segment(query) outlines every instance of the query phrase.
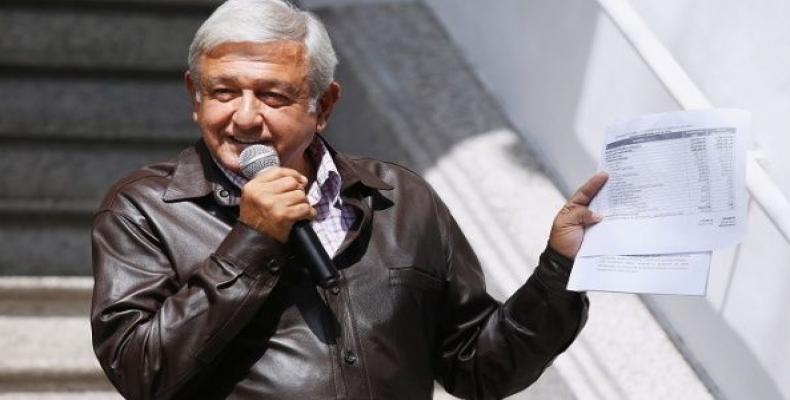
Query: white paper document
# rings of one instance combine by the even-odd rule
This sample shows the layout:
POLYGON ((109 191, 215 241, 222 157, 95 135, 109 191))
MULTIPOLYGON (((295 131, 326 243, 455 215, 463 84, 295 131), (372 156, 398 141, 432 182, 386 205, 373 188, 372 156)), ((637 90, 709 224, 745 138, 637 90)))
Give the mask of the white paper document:
POLYGON ((568 290, 583 291, 587 290, 634 293, 704 295, 706 291, 711 257, 711 252, 649 256, 607 256, 577 257, 574 263, 571 280, 568 285, 568 290))
POLYGON ((745 236, 746 218, 745 161, 749 113, 741 110, 716 109, 652 114, 615 123, 608 129, 599 169, 609 173, 609 179, 589 207, 606 217, 586 231, 579 256, 660 254, 705 251, 736 245, 745 236))
POLYGON ((743 239, 746 233, 745 155, 750 115, 740 110, 717 109, 651 114, 617 122, 608 128, 598 169, 609 173, 609 179, 590 205, 592 210, 605 216, 603 221, 587 229, 568 284, 569 290, 595 290, 636 293, 701 295, 705 293, 712 250, 735 245, 743 239))

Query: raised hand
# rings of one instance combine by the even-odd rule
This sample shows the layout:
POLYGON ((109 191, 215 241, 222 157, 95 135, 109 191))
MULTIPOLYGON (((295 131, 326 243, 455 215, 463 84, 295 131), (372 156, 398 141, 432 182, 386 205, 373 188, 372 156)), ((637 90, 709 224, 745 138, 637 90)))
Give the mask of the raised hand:
POLYGON ((574 259, 581 245, 585 227, 601 221, 603 217, 594 213, 587 207, 592 199, 608 179, 608 174, 602 172, 594 175, 584 184, 579 188, 558 213, 554 220, 549 239, 549 247, 565 257, 574 259))

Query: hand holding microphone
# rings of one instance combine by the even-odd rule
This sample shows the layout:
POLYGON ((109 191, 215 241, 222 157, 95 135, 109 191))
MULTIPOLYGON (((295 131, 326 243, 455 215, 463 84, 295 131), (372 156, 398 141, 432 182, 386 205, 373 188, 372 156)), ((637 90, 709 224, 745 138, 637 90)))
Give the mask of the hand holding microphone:
POLYGON ((290 243, 299 249, 307 263, 313 279, 323 287, 337 286, 338 274, 329 257, 309 223, 317 213, 309 204, 305 190, 308 180, 296 170, 279 167, 279 159, 275 150, 269 146, 261 145, 253 145, 242 151, 239 162, 242 174, 250 180, 244 187, 241 198, 239 220, 253 228, 283 243, 290 243))
POLYGON ((303 187, 307 184, 307 179, 296 171, 288 168, 274 167, 260 173, 246 185, 242 193, 239 218, 242 222, 282 243, 286 243, 292 226, 296 221, 312 219, 315 215, 315 210, 310 206, 303 187))

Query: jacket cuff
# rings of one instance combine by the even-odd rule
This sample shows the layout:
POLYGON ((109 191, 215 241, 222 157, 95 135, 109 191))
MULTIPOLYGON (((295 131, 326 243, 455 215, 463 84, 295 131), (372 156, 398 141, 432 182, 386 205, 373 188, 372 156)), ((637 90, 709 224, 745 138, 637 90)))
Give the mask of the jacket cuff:
POLYGON ((588 305, 587 294, 566 290, 567 284, 574 261, 547 247, 541 255, 538 265, 526 283, 515 292, 504 304, 504 311, 506 319, 516 326, 523 330, 546 317, 542 313, 546 312, 545 307, 535 307, 536 304, 547 304, 561 314, 575 316, 572 318, 580 318, 580 323, 576 335, 586 319, 586 312, 588 305))
POLYGON ((550 290, 572 293, 566 290, 567 285, 573 264, 573 260, 558 253, 550 247, 548 245, 541 255, 539 263, 534 273, 541 282, 550 290))
POLYGON ((226 260, 247 274, 257 279, 261 277, 261 273, 265 271, 275 276, 287 261, 286 246, 279 242, 255 230, 238 220, 231 230, 215 252, 216 256, 226 260))

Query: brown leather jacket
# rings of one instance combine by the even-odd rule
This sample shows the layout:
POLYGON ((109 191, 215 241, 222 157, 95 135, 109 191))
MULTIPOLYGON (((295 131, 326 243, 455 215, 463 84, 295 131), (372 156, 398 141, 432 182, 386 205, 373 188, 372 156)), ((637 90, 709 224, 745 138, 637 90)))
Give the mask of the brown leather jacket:
POLYGON ((588 304, 585 295, 564 290, 571 263, 548 248, 531 278, 502 306, 485 292, 484 280, 478 260, 442 201, 420 177, 396 165, 332 152, 343 180, 342 199, 358 210, 357 220, 334 260, 342 278, 339 290, 324 290, 312 283, 297 254, 237 221, 238 207, 231 200, 234 187, 215 166, 202 142, 182 152, 175 161, 148 166, 115 184, 95 216, 92 235, 95 284, 91 317, 94 349, 105 372, 121 393, 131 399, 195 398, 278 399, 431 399, 434 378, 455 396, 480 399, 501 398, 530 385, 560 352, 570 344, 585 322, 588 304))

